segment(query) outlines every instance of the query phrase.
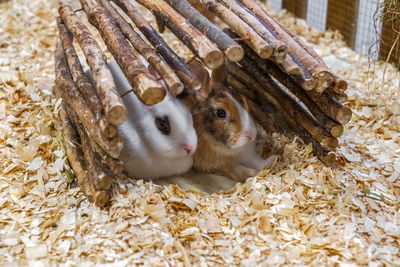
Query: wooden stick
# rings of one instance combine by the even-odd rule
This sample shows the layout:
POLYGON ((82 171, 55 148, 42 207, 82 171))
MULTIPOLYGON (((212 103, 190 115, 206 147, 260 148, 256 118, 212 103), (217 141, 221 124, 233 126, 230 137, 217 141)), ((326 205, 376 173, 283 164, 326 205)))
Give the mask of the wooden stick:
POLYGON ((72 110, 66 104, 67 108, 67 112, 80 137, 80 141, 82 148, 84 159, 87 165, 90 172, 94 174, 92 180, 94 187, 97 191, 106 190, 110 188, 112 183, 112 179, 107 170, 105 170, 106 166, 104 164, 99 158, 99 156, 94 153, 90 140, 86 132, 83 127, 79 122, 77 117, 74 111, 72 110))
POLYGON ((147 105, 153 105, 161 101, 165 95, 165 90, 154 78, 148 71, 138 56, 134 52, 131 46, 107 11, 94 0, 80 0, 81 3, 90 23, 98 29, 102 36, 104 41, 131 85, 135 93, 142 102, 147 105))
MULTIPOLYGON (((290 31, 283 27, 282 27, 300 46, 312 56, 321 64, 328 68, 326 64, 322 59, 316 52, 316 51, 309 46, 304 43, 299 37, 290 31)), ((340 94, 344 93, 348 86, 347 82, 332 72, 333 80, 332 85, 333 83, 333 89, 336 93, 340 94)))
MULTIPOLYGON (((337 139, 327 132, 320 123, 310 116, 310 115, 303 107, 299 105, 297 101, 284 91, 279 85, 274 82, 266 72, 262 72, 258 67, 253 64, 251 60, 244 58, 240 63, 248 73, 252 73, 258 82, 263 85, 265 91, 267 91, 275 100, 279 102, 279 108, 283 108, 289 113, 291 117, 295 118, 325 149, 329 150, 333 150, 337 147, 338 143, 337 139)), ((275 105, 275 108, 279 109, 275 105)))
POLYGON ((347 82, 335 74, 334 73, 333 90, 338 94, 345 94, 343 93, 347 90, 348 86, 347 82))
MULTIPOLYGON (((63 143, 65 147, 66 151, 66 155, 69 163, 74 172, 77 179, 78 184, 81 188, 85 195, 89 196, 93 195, 94 188, 89 186, 84 186, 86 181, 90 180, 90 174, 86 165, 83 157, 83 153, 79 142, 77 133, 72 123, 67 114, 65 103, 61 103, 59 113, 58 113, 62 128, 63 139, 63 143)), ((59 62, 61 56, 59 52, 60 50, 62 53, 62 42, 58 41, 56 46, 55 61, 55 73, 59 72, 58 66, 57 62, 59 62)), ((57 98, 62 98, 62 94, 61 89, 57 84, 54 90, 57 98)), ((90 185, 87 182, 86 185, 90 185)))
MULTIPOLYGON (((315 86, 314 81, 311 76, 298 61, 297 58, 294 57, 297 61, 292 60, 292 55, 288 54, 285 59, 286 63, 282 62, 281 64, 284 71, 290 75, 297 83, 301 85, 303 89, 311 90, 315 86), (287 63, 292 66, 286 66, 286 70, 283 65, 285 64, 287 63), (298 70, 299 74, 295 74, 298 70), (293 61, 293 64, 290 62, 293 61), (299 68, 302 67, 303 69, 299 68)), ((239 44, 241 44, 246 56, 250 57, 261 69, 265 70, 266 68, 267 60, 260 58, 244 41, 239 41, 239 44)), ((224 32, 232 38, 240 37, 231 29, 225 27, 224 32)), ((287 52, 290 53, 290 51, 287 52)))
POLYGON ((73 80, 84 96, 92 112, 96 117, 102 113, 103 111, 100 101, 95 90, 92 86, 90 81, 84 73, 82 66, 80 63, 79 58, 74 48, 73 43, 73 36, 63 23, 60 17, 57 18, 57 23, 59 30, 59 35, 62 42, 62 46, 67 59, 68 65, 72 75, 73 80))
POLYGON ((105 190, 109 189, 112 183, 112 179, 110 175, 104 169, 104 165, 98 158, 93 151, 92 146, 91 148, 90 140, 84 128, 80 122, 75 112, 70 108, 67 103, 66 108, 68 116, 72 122, 79 135, 80 139, 81 148, 83 152, 83 157, 86 164, 89 172, 93 174, 91 181, 94 187, 94 190, 97 191, 105 190))
MULTIPOLYGON (((321 64, 328 68, 326 64, 318 54, 313 48, 305 44, 305 42, 295 34, 287 29, 283 27, 282 27, 298 44, 321 64)), ((346 81, 342 79, 332 72, 333 78, 334 78, 333 82, 334 86, 333 88, 335 92, 341 94, 347 89, 348 85, 346 81)))
POLYGON ((89 172, 83 158, 83 153, 80 146, 75 129, 71 124, 71 122, 67 115, 64 103, 61 103, 61 108, 59 112, 59 117, 61 122, 63 135, 63 140, 66 150, 66 155, 71 166, 77 178, 78 185, 80 186, 85 195, 89 196, 93 195, 93 188, 85 186, 84 185, 86 181, 90 180, 89 172))
POLYGON ((296 133, 307 143, 312 143, 313 151, 318 158, 327 166, 333 165, 336 161, 336 157, 333 152, 323 149, 319 143, 309 134, 305 128, 294 119, 286 112, 280 113, 268 101, 266 95, 257 93, 262 91, 262 88, 257 91, 253 88, 260 88, 258 82, 249 75, 247 77, 250 87, 254 90, 249 90, 246 85, 237 80, 230 72, 227 77, 227 82, 232 88, 248 97, 249 106, 252 114, 256 120, 268 133, 277 130, 286 133, 294 131, 296 133), (231 81, 236 79, 235 83, 230 83, 230 77, 232 78, 231 81), (252 92, 249 96, 248 92, 252 92), (255 99, 251 100, 253 96, 255 99), (281 120, 283 116, 284 120, 281 120))
POLYGON ((294 63, 300 67, 300 73, 296 75, 297 74, 295 74, 291 76, 303 89, 307 91, 312 90, 316 88, 315 81, 308 70, 304 67, 295 55, 293 55, 289 50, 288 52, 288 56, 290 56, 294 63))
MULTIPOLYGON (((297 134, 307 143, 311 143, 313 148, 314 153, 325 165, 330 166, 336 163, 336 156, 334 152, 323 149, 319 143, 298 123, 294 120, 289 119, 290 122, 289 125, 284 124, 279 114, 274 107, 268 104, 264 103, 262 105, 258 105, 253 100, 253 103, 250 102, 249 105, 253 115, 257 121, 267 132, 271 130, 271 124, 276 125, 275 129, 280 129, 278 130, 285 133, 293 131, 297 134), (289 131, 288 127, 292 128, 289 131)), ((257 99, 260 101, 262 97, 257 99)))
MULTIPOLYGON (((327 166, 330 166, 335 165, 336 161, 336 154, 332 151, 328 151, 323 148, 315 139, 312 139, 311 144, 312 142, 313 151, 321 161, 322 162, 327 166)), ((307 138, 304 136, 303 135, 302 139, 307 142, 308 138, 307 138)), ((311 135, 309 138, 312 138, 311 135)))
POLYGON ((311 74, 314 79, 316 84, 315 88, 318 92, 322 92, 324 90, 333 82, 334 78, 332 73, 326 65, 322 64, 316 59, 312 56, 298 43, 292 38, 280 24, 271 17, 268 14, 256 1, 252 0, 238 0, 245 6, 252 11, 255 15, 263 24, 274 32, 288 47, 289 51, 295 55, 306 69, 311 74))
POLYGON ((313 115, 322 125, 333 137, 338 137, 342 135, 343 131, 343 126, 339 123, 333 120, 322 111, 315 102, 311 100, 305 91, 290 78, 290 76, 283 72, 272 62, 268 63, 270 64, 266 64, 267 69, 266 70, 267 72, 288 89, 303 103, 304 103, 309 110, 313 115))
POLYGON ((86 102, 72 80, 71 74, 62 47, 61 41, 60 41, 55 55, 56 63, 56 85, 60 88, 64 101, 73 107, 80 121, 84 126, 90 138, 106 151, 112 158, 118 158, 122 148, 122 143, 118 137, 115 137, 110 139, 103 136, 97 123, 97 120, 90 110, 86 102))
POLYGON ((270 44, 273 50, 272 59, 278 63, 280 63, 285 60, 287 53, 287 48, 285 44, 280 40, 275 37, 262 23, 244 8, 234 0, 217 0, 221 3, 235 14, 251 27, 254 31, 270 44))
POLYGON ((211 12, 217 16, 228 25, 241 37, 246 39, 246 43, 262 58, 267 58, 271 57, 273 53, 273 49, 270 44, 266 41, 259 35, 248 25, 240 19, 240 18, 227 8, 221 4, 218 3, 214 0, 201 0, 200 2, 211 12))
POLYGON ((60 37, 70 70, 73 80, 76 85, 84 97, 87 103, 90 110, 94 115, 98 121, 102 134, 106 137, 110 138, 116 136, 117 132, 117 128, 115 126, 108 122, 103 112, 103 108, 97 95, 96 91, 89 80, 86 76, 84 72, 78 56, 74 48, 72 36, 69 30, 65 26, 62 22, 60 16, 57 20, 59 31, 60 37))
POLYGON ((65 104, 64 106, 66 109, 68 116, 74 127, 77 131, 79 135, 80 144, 83 156, 83 160, 85 163, 87 171, 90 174, 89 179, 82 181, 81 186, 86 187, 86 191, 90 191, 91 200, 97 204, 95 205, 104 206, 108 202, 109 198, 109 194, 106 190, 110 189, 112 182, 111 173, 106 165, 102 162, 97 154, 93 150, 92 144, 96 144, 90 141, 90 139, 86 131, 83 126, 80 122, 78 117, 75 111, 71 108, 69 104, 65 104))
POLYGON ((349 122, 351 118, 352 114, 352 113, 351 109, 350 109, 339 102, 332 96, 326 92, 319 93, 313 90, 309 91, 306 91, 306 92, 310 98, 314 101, 323 112, 331 118, 342 124, 345 124, 349 122))
POLYGON ((218 45, 218 46, 224 53, 229 60, 236 62, 243 58, 244 53, 241 47, 227 35, 222 31, 214 24, 212 23, 190 4, 185 0, 166 0, 170 5, 190 22, 194 26, 201 32, 205 34, 208 38, 218 45))
POLYGON ((298 64, 295 63, 292 59, 290 55, 287 55, 283 61, 279 63, 278 64, 281 69, 286 73, 290 75, 290 74, 295 75, 301 75, 301 70, 298 64))
MULTIPOLYGON (((102 206, 108 202, 109 196, 107 190, 111 187, 112 181, 112 174, 105 162, 102 162, 100 156, 94 151, 93 146, 99 147, 96 143, 92 142, 86 132, 83 126, 79 121, 79 119, 75 112, 71 108, 68 103, 65 105, 68 116, 72 122, 72 124, 77 131, 79 135, 80 143, 81 148, 83 152, 83 159, 87 167, 87 171, 91 174, 89 179, 83 182, 83 186, 87 188, 91 188, 91 194, 95 203, 102 206)), ((106 157, 110 158, 109 156, 106 157)))
MULTIPOLYGON (((351 118, 352 113, 350 109, 346 107, 337 101, 334 97, 331 90, 331 94, 324 92, 321 95, 314 91, 307 90, 307 94, 320 109, 328 116, 334 120, 342 124, 346 124, 351 118)), ((329 123, 332 126, 325 125, 330 133, 335 137, 340 136, 342 131, 339 126, 334 126, 330 121, 329 123)), ((244 45, 243 46, 246 56, 249 56, 252 60, 256 61, 258 57, 249 48, 244 45)), ((302 83, 303 90, 306 84, 305 84, 303 79, 297 75, 290 75, 297 84, 302 83)), ((266 63, 268 61, 262 62, 257 61, 258 66, 262 68, 263 70, 270 71, 266 63)), ((342 101, 347 100, 347 96, 335 94, 335 96, 342 99, 342 101)), ((327 124, 329 122, 325 119, 320 118, 323 125, 325 120, 327 124)), ((225 31, 228 32, 229 30, 225 31)), ((307 71, 304 72, 307 73, 307 71)))
POLYGON ((123 172, 124 168, 123 162, 118 159, 115 159, 109 156, 106 151, 105 151, 99 146, 96 143, 92 142, 91 141, 91 146, 93 150, 94 151, 98 154, 102 161, 110 170, 113 174, 120 174, 123 172))
POLYGON ((251 90, 251 89, 252 88, 247 86, 243 83, 236 77, 231 73, 228 73, 226 76, 226 80, 225 82, 228 86, 233 88, 238 92, 250 99, 255 100, 257 99, 257 93, 255 90, 251 90))
MULTIPOLYGON (((102 190, 97 191, 93 183, 93 174, 87 163, 84 159, 84 154, 78 139, 77 133, 67 113, 66 105, 62 102, 59 113, 59 117, 62 125, 63 139, 66 150, 66 154, 69 162, 77 178, 78 185, 79 185, 87 197, 97 205, 101 207, 105 206, 108 202, 109 196, 107 192, 102 190)), ((63 52, 61 41, 57 42, 57 51, 55 54, 55 63, 56 61, 55 69, 56 73, 61 74, 59 61, 63 55, 59 52, 63 52)), ((62 88, 58 84, 55 88, 55 93, 57 97, 62 97, 62 88)), ((63 66, 67 66, 67 62, 64 62, 63 66)))
POLYGON ((295 34, 286 28, 281 25, 280 25, 283 30, 292 38, 309 54, 316 60, 321 64, 328 68, 326 64, 319 55, 316 51, 309 46, 305 44, 305 42, 295 34))
POLYGON ((335 100, 343 104, 347 102, 348 100, 348 96, 344 93, 338 94, 340 93, 335 92, 333 88, 332 87, 328 87, 325 91, 327 93, 332 96, 335 100))
POLYGON ((209 20, 209 21, 214 22, 215 18, 215 16, 204 7, 200 2, 200 0, 187 0, 190 4, 204 16, 209 20))
POLYGON ((249 75, 246 73, 251 73, 254 78, 258 81, 259 86, 255 87, 258 93, 264 95, 271 104, 282 114, 284 113, 295 119, 327 150, 334 150, 337 146, 338 142, 336 138, 332 137, 321 125, 318 121, 317 121, 302 107, 298 103, 298 102, 289 95, 273 81, 267 73, 263 72, 249 60, 245 57, 239 62, 245 70, 242 70, 237 66, 232 63, 227 64, 228 71, 235 74, 240 77, 239 80, 246 78, 242 81, 246 84, 251 84, 252 79, 249 80, 249 75))
POLYGON ((192 25, 166 2, 157 0, 137 0, 137 2, 152 11, 155 16, 160 20, 196 55, 203 61, 205 65, 211 69, 217 68, 223 64, 223 54, 215 44, 213 43, 204 35, 192 25))
POLYGON ((66 148, 66 152, 68 160, 77 178, 77 182, 81 189, 91 202, 93 202, 100 207, 104 207, 108 202, 110 197, 107 191, 101 190, 96 189, 93 180, 95 175, 89 167, 83 155, 82 149, 78 141, 77 134, 67 114, 66 108, 63 102, 59 111, 59 115, 62 126, 64 144, 66 148))
POLYGON ((96 89, 107 119, 112 124, 117 125, 121 124, 127 117, 127 112, 125 106, 124 106, 120 97, 116 90, 112 75, 106 64, 105 57, 95 39, 87 28, 77 16, 69 5, 61 5, 59 9, 59 13, 61 16, 68 29, 70 29, 77 40, 85 56, 89 66, 93 74, 96 89))
POLYGON ((180 94, 183 90, 184 86, 172 68, 158 55, 156 51, 145 42, 142 38, 133 28, 118 12, 110 3, 108 0, 100 0, 101 3, 107 10, 118 25, 122 32, 132 45, 150 64, 160 75, 163 79, 165 83, 171 94, 176 95, 180 94))
POLYGON ((189 89, 196 90, 200 89, 201 83, 188 66, 182 60, 170 47, 165 41, 155 30, 151 25, 131 3, 127 0, 111 0, 118 6, 126 13, 136 26, 153 46, 155 49, 176 72, 178 76, 189 89))

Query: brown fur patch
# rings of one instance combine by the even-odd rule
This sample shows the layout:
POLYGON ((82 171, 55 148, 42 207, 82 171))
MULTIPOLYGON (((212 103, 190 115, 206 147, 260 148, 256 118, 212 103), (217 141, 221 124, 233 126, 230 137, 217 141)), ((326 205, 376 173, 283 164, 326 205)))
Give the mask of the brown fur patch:
POLYGON ((242 128, 241 116, 236 105, 228 95, 228 91, 241 105, 242 103, 244 110, 248 110, 248 106, 244 99, 238 95, 234 96, 227 87, 219 83, 213 83, 211 92, 206 99, 198 101, 193 110, 193 121, 198 137, 198 145, 194 157, 194 168, 201 171, 212 172, 216 173, 220 170, 225 169, 233 169, 239 162, 238 151, 233 148, 238 142, 242 128), (227 115, 227 119, 221 119, 216 116, 216 110, 219 108, 224 109, 227 115))
POLYGON ((206 132, 201 132, 198 137, 198 146, 194 154, 194 168, 200 171, 210 172, 214 172, 222 168, 236 166, 239 162, 239 157, 223 144, 215 140, 213 136, 206 132))
POLYGON ((229 147, 233 146, 238 142, 240 134, 242 130, 242 124, 240 115, 238 110, 235 104, 232 100, 227 94, 226 90, 214 90, 207 99, 204 106, 207 109, 202 111, 206 114, 205 118, 204 123, 208 132, 209 132, 214 136, 217 141, 221 142, 229 147), (227 115, 226 119, 221 119, 216 116, 215 113, 217 109, 221 109, 225 110, 227 115))

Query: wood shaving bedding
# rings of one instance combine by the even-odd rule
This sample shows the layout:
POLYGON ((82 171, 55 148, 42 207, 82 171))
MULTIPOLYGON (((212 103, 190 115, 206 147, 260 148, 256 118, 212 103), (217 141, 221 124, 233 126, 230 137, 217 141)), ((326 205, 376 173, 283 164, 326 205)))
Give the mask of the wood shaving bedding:
MULTIPOLYGON (((115 193, 109 207, 101 209, 90 203, 75 185, 66 183, 65 155, 59 143, 59 126, 56 115, 60 102, 53 96, 54 76, 53 53, 57 37, 56 20, 59 1, 15 0, 0 3, 0 122, 0 266, 27 265, 84 265, 91 266, 105 264, 116 266, 140 264, 161 266, 258 265, 329 265, 340 264, 377 266, 384 265, 392 266, 400 262, 400 211, 399 207, 400 183, 400 72, 389 65, 385 71, 384 63, 368 61, 366 57, 355 53, 344 45, 337 33, 317 31, 284 12, 274 14, 282 24, 308 40, 324 58, 336 67, 338 74, 349 82, 349 105, 354 113, 351 122, 347 124, 338 149, 339 167, 327 168, 313 155, 311 146, 278 134, 271 134, 269 144, 279 156, 274 166, 241 184, 209 194, 192 187, 184 190, 175 185, 163 186, 148 182, 119 179, 114 182, 115 193)), ((182 55, 189 54, 169 32, 164 35, 182 55)), ((79 1, 70 1, 78 9, 79 1)))

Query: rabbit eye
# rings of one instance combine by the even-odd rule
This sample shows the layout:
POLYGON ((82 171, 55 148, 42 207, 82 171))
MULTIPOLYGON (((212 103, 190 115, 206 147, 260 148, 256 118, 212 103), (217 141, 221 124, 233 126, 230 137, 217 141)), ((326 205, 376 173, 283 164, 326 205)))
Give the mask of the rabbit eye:
POLYGON ((226 111, 223 109, 217 109, 216 111, 216 115, 217 117, 222 119, 226 118, 226 111))
POLYGON ((156 118, 155 122, 157 127, 163 134, 168 135, 170 132, 170 126, 169 122, 167 118, 156 118))

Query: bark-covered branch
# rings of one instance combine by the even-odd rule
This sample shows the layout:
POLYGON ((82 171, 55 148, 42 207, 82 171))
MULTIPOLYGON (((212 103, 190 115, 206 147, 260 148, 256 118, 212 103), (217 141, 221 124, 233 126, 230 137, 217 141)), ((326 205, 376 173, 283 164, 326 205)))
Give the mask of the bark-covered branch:
MULTIPOLYGON (((282 70, 290 75, 303 89, 308 90, 313 89, 315 84, 313 79, 311 76, 298 61, 296 57, 292 57, 289 53, 281 63, 277 63, 282 70)), ((266 69, 265 65, 268 61, 259 57, 244 41, 238 41, 239 45, 240 43, 246 55, 252 59, 260 68, 264 70, 266 69)), ((233 38, 237 38, 239 37, 233 30, 229 28, 225 28, 223 31, 233 38)))
POLYGON ((234 13, 222 4, 218 3, 214 0, 201 0, 200 2, 211 12, 218 17, 233 29, 240 37, 244 39, 247 44, 262 58, 270 58, 273 54, 273 48, 270 43, 265 40, 258 34, 248 25, 243 21, 234 13))
POLYGON ((222 31, 214 24, 211 22, 196 9, 186 0, 166 0, 170 5, 190 22, 194 26, 201 32, 203 33, 219 47, 224 53, 229 60, 234 62, 238 61, 242 58, 244 54, 242 48, 231 38, 222 31))
POLYGON ((200 89, 201 83, 193 73, 191 70, 184 62, 171 48, 159 34, 151 25, 131 3, 127 0, 113 0, 113 2, 125 12, 136 26, 153 46, 155 49, 176 72, 178 76, 184 83, 189 89, 196 90, 200 89))
POLYGON ((158 55, 154 48, 150 47, 134 29, 118 12, 111 4, 108 0, 100 0, 101 3, 107 10, 118 25, 124 35, 129 41, 132 45, 149 63, 160 75, 163 79, 168 89, 173 95, 177 95, 182 92, 184 87, 182 83, 174 71, 165 61, 165 60, 158 55))
POLYGON ((92 113, 83 97, 73 82, 66 58, 60 41, 55 55, 56 65, 56 84, 60 89, 61 95, 64 101, 73 108, 91 139, 104 149, 112 158, 118 158, 122 148, 122 143, 118 137, 108 138, 103 136, 97 122, 96 117, 92 113))
MULTIPOLYGON (((111 184, 110 177, 105 179, 100 179, 94 171, 92 163, 87 161, 87 156, 92 150, 81 143, 84 142, 88 142, 88 137, 83 126, 79 123, 79 130, 77 125, 79 120, 77 113, 70 107, 68 109, 69 103, 64 103, 61 104, 59 115, 62 127, 64 144, 66 148, 66 154, 69 162, 77 178, 77 182, 89 199, 101 207, 106 205, 109 199, 109 195, 107 191, 111 184), (82 141, 85 137, 86 139, 82 141)), ((65 81, 72 80, 71 75, 67 69, 68 67, 62 47, 61 40, 57 44, 57 49, 55 54, 56 83, 55 91, 57 97, 63 97, 65 102, 65 86, 69 87, 68 83, 62 82, 65 81)))
POLYGON ((321 92, 325 90, 335 79, 334 75, 327 66, 315 58, 296 41, 288 32, 288 30, 283 27, 266 12, 256 1, 252 0, 238 0, 245 6, 254 13, 254 14, 263 24, 277 35, 287 46, 290 54, 296 57, 315 80, 315 90, 321 92))
MULTIPOLYGON (((109 13, 95 0, 80 0, 81 3, 90 23, 98 29, 104 41, 131 85, 135 93, 142 102, 148 105, 152 105, 161 101, 165 95, 165 90, 154 78, 148 71, 138 56, 134 52, 134 51, 109 13)), ((93 76, 95 79, 95 74, 93 76)))
POLYGON ((182 41, 189 49, 203 61, 205 65, 211 69, 217 68, 223 64, 223 54, 215 44, 186 20, 185 18, 176 11, 166 2, 157 0, 137 0, 137 2, 141 4, 153 12, 154 15, 167 27, 174 33, 176 37, 182 41))
POLYGON ((335 138, 326 131, 319 122, 314 119, 310 114, 299 105, 299 103, 288 94, 275 82, 271 79, 267 73, 263 73, 258 67, 253 64, 251 60, 244 58, 240 62, 243 68, 243 70, 232 63, 227 64, 229 72, 236 74, 239 80, 242 79, 245 84, 250 84, 254 81, 247 73, 251 73, 260 86, 255 87, 258 93, 265 96, 270 103, 282 114, 286 114, 291 120, 295 120, 300 124, 327 150, 334 150, 337 146, 338 143, 336 138, 335 138))
POLYGON ((96 90, 102 104, 106 116, 109 122, 115 125, 121 124, 127 118, 127 112, 117 91, 110 71, 107 66, 105 57, 95 39, 88 29, 74 12, 71 6, 62 4, 59 9, 59 13, 63 21, 74 36, 82 50, 86 58, 88 64, 93 74, 94 82, 96 90))
POLYGON ((283 109, 280 110, 275 108, 276 105, 280 105, 275 99, 263 91, 262 86, 255 79, 245 72, 241 71, 234 71, 234 75, 231 71, 227 76, 227 84, 232 88, 254 101, 249 101, 250 109, 257 122, 268 132, 273 131, 276 129, 281 132, 286 133, 294 132, 300 136, 306 143, 311 143, 315 154, 322 162, 328 166, 332 165, 337 161, 334 152, 324 149, 318 141, 295 119, 283 109))
POLYGON ((99 123, 99 125, 103 135, 110 138, 115 136, 117 133, 117 129, 113 124, 109 123, 104 114, 102 105, 99 99, 96 91, 88 78, 84 72, 78 56, 73 45, 73 38, 70 32, 62 22, 61 18, 57 18, 57 22, 59 29, 59 33, 62 44, 67 60, 72 77, 74 82, 85 99, 91 112, 95 116, 99 123))
POLYGON ((287 48, 285 44, 280 40, 275 37, 262 23, 247 10, 241 5, 234 0, 217 0, 220 2, 240 18, 246 23, 259 35, 271 45, 273 51, 272 58, 275 62, 280 63, 285 60, 287 53, 287 48))

